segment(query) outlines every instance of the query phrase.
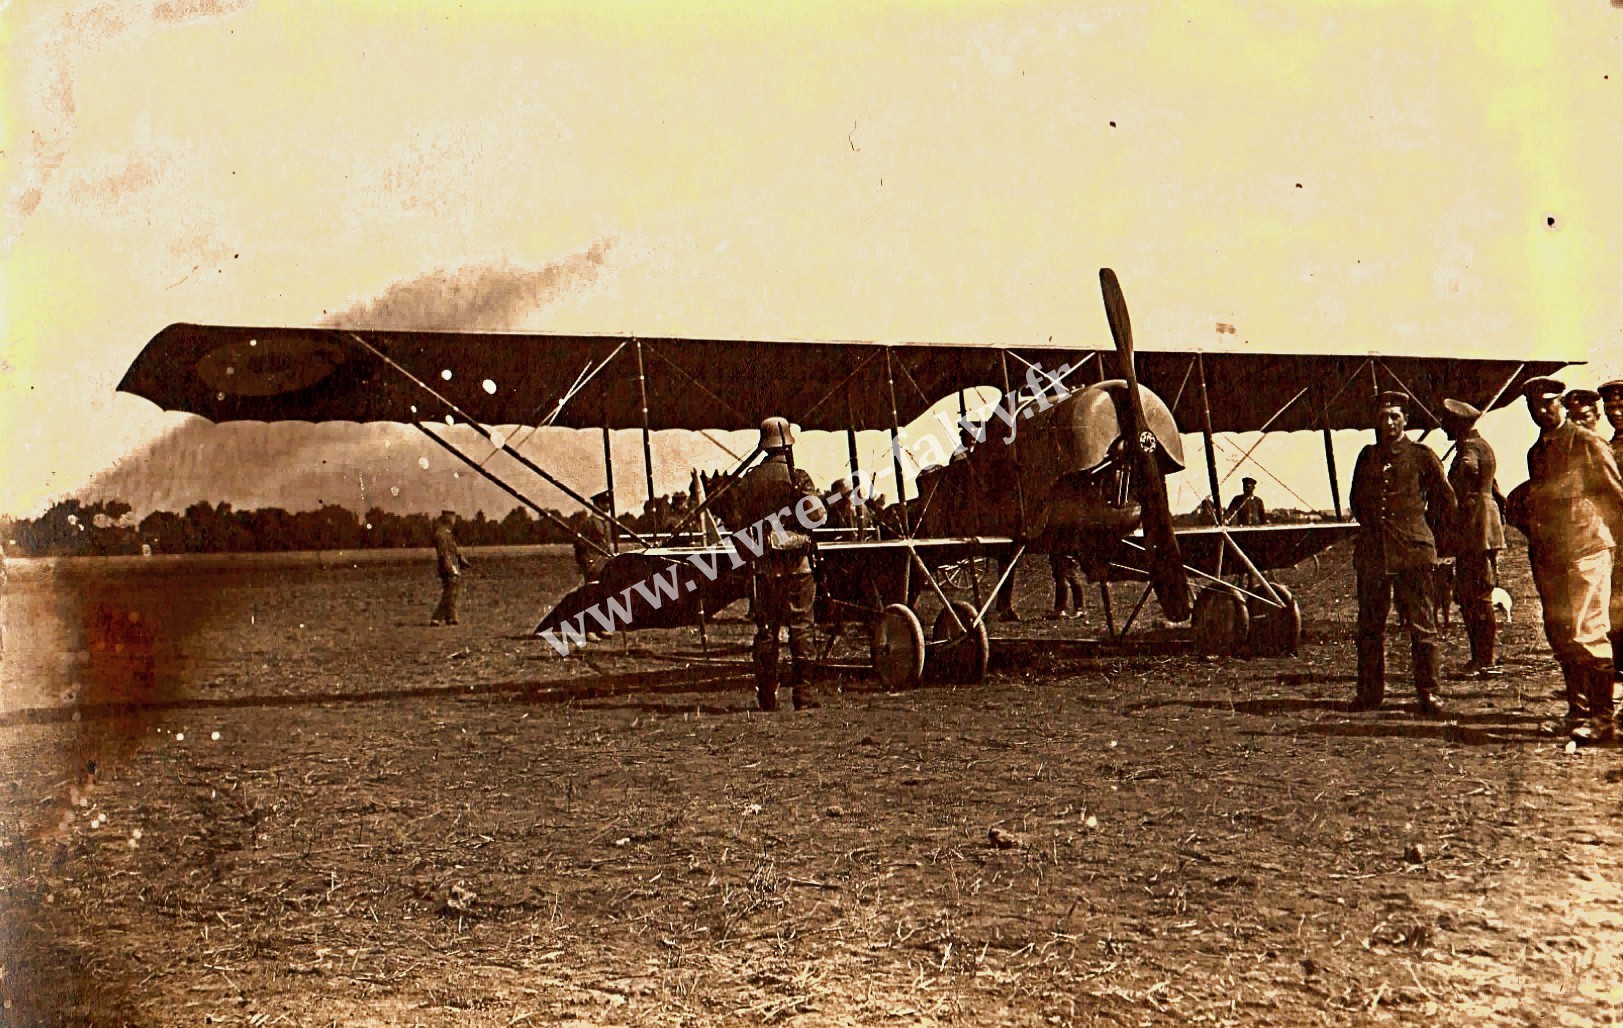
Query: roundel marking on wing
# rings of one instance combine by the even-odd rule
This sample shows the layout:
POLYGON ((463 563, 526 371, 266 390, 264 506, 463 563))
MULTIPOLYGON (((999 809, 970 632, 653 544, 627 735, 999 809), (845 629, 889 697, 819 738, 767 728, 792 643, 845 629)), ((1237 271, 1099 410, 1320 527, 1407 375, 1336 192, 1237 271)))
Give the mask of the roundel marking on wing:
POLYGON ((308 388, 325 379, 345 361, 346 355, 341 347, 323 340, 296 338, 240 340, 219 346, 198 360, 196 373, 213 388, 223 393, 253 397, 272 396, 308 388))

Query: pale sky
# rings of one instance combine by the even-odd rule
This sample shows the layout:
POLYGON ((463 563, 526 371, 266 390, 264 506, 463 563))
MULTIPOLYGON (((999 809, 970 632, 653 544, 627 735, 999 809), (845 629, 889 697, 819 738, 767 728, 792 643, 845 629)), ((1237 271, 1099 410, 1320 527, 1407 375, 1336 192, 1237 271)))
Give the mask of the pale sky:
MULTIPOLYGON (((1611 0, 1396 0, 1059 3, 484 3, 132 0, 74 3, 13 1, 0 7, 4 209, 0 219, 0 513, 33 514, 183 421, 113 388, 146 340, 171 321, 311 325, 422 277, 570 270, 553 290, 492 316, 510 329, 769 338, 835 338, 1109 346, 1096 269, 1119 271, 1141 348, 1548 357, 1591 360, 1575 385, 1623 372, 1623 11, 1611 0)), ((1488 420, 1515 483, 1530 434, 1519 407, 1488 420)), ((1300 478, 1307 501, 1329 504, 1322 468, 1300 478)), ((1185 475, 1174 505, 1192 507, 1205 477, 1185 475)))

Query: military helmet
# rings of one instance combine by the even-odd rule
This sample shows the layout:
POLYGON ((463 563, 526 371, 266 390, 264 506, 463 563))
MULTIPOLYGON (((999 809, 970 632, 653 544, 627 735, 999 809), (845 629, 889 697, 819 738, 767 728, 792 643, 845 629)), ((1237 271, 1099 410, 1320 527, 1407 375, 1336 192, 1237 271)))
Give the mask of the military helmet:
POLYGON ((794 444, 793 432, 788 420, 781 417, 770 417, 761 422, 759 447, 764 450, 786 449, 794 444))

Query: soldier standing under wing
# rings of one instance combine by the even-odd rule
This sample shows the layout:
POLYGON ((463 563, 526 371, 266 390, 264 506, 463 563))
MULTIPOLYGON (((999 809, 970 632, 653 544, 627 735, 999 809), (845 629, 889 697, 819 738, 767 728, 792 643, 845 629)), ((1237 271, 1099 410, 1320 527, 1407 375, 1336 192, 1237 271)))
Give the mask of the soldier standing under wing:
POLYGON ((1385 626, 1394 599, 1402 623, 1410 638, 1419 713, 1434 716, 1441 713, 1434 697, 1437 688, 1438 662, 1434 608, 1427 588, 1437 556, 1434 536, 1428 524, 1428 512, 1441 524, 1450 521, 1456 501, 1437 457, 1429 448, 1406 438, 1408 396, 1400 392, 1384 392, 1379 396, 1376 423, 1377 441, 1363 448, 1355 464, 1351 493, 1351 509, 1360 526, 1354 557, 1358 603, 1357 641, 1358 673, 1357 709, 1379 708, 1385 694, 1385 626))
POLYGON ((1455 559, 1453 594, 1460 607, 1470 643, 1471 659, 1462 670, 1465 675, 1500 674, 1495 650, 1497 626, 1492 607, 1492 594, 1497 585, 1497 553, 1506 545, 1496 492, 1497 461, 1493 450, 1475 428, 1482 412, 1461 400, 1447 399, 1444 403, 1443 429, 1458 447, 1447 477, 1459 507, 1447 543, 1448 554, 1455 559))
POLYGON ((1587 741, 1605 741, 1612 737, 1614 663, 1610 643, 1610 604, 1614 536, 1610 524, 1623 508, 1623 483, 1609 447, 1599 436, 1564 417, 1561 400, 1562 382, 1542 377, 1528 382, 1524 388, 1530 414, 1542 433, 1528 453, 1529 478, 1525 515, 1535 582, 1543 609, 1546 633, 1566 684, 1569 722, 1582 719, 1586 708, 1592 724, 1576 729, 1573 737, 1587 741))
POLYGON ((741 534, 760 544, 762 551, 754 566, 755 665, 760 709, 770 711, 777 708, 779 628, 788 627, 791 653, 792 701, 797 710, 819 706, 808 693, 807 676, 814 659, 814 614, 816 583, 811 564, 812 538, 805 523, 825 524, 828 512, 809 475, 793 465, 793 434, 788 420, 773 416, 761 424, 760 449, 768 455, 733 487, 740 526, 733 543, 742 555, 756 549, 737 540, 741 534), (798 511, 811 510, 809 518, 798 511))

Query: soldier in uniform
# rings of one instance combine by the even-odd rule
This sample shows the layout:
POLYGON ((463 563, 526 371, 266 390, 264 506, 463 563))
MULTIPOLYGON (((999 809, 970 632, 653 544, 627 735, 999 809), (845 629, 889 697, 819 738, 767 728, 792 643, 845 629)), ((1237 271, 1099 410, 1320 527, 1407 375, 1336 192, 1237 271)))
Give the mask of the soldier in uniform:
MULTIPOLYGON (((592 511, 587 511, 587 515, 574 542, 574 554, 577 565, 586 583, 597 581, 608 558, 607 551, 612 551, 612 535, 610 525, 606 518, 592 511)), ((609 510, 612 501, 609 491, 603 491, 591 497, 591 504, 601 510, 609 510)))
MULTIPOLYGON (((1623 573, 1619 569, 1619 556, 1623 554, 1623 539, 1617 539, 1618 547, 1614 548, 1614 556, 1610 607, 1611 639, 1615 676, 1623 680, 1623 573)), ((1623 470, 1623 380, 1614 380, 1601 385, 1598 390, 1603 402, 1605 415, 1613 431, 1610 443, 1615 463, 1623 470)))
POLYGON ((471 562, 462 554, 453 534, 453 530, 457 517, 454 511, 444 510, 436 521, 433 533, 433 543, 436 553, 436 564, 442 587, 441 597, 430 621, 430 626, 454 625, 458 623, 457 606, 460 589, 462 570, 471 566, 471 562))
POLYGON ((1361 525, 1354 556, 1357 585, 1358 710, 1379 707, 1385 694, 1385 626, 1393 601, 1410 639, 1419 712, 1423 715, 1441 714, 1434 697, 1439 673, 1434 610, 1426 586, 1437 560, 1435 540, 1427 518, 1448 522, 1456 502, 1437 456, 1428 448, 1406 437, 1408 396, 1398 391, 1380 394, 1376 422, 1377 441, 1365 447, 1356 461, 1351 490, 1351 511, 1361 525))
POLYGON ((1466 675, 1499 674, 1495 653, 1496 623, 1492 607, 1492 594, 1497 585, 1497 554, 1505 544, 1496 485, 1496 454, 1475 428, 1482 412, 1471 405, 1452 398, 1444 401, 1443 431, 1456 443, 1456 454, 1447 476, 1459 507, 1445 543, 1447 555, 1455 559, 1453 598, 1458 602, 1470 642, 1471 658, 1461 672, 1466 675))
POLYGON ((1077 557, 1071 554, 1052 552, 1048 557, 1055 588, 1054 606, 1048 619, 1062 619, 1068 617, 1083 618, 1085 609, 1084 583, 1080 564, 1077 557))
POLYGON ((1577 426, 1592 431, 1598 431, 1601 411, 1601 394, 1594 390, 1575 388, 1566 392, 1562 398, 1562 402, 1566 410, 1568 420, 1577 426))
POLYGON ((816 585, 811 563, 813 541, 806 526, 826 523, 827 511, 810 477, 793 465, 793 434, 788 420, 776 416, 761 423, 760 448, 767 456, 731 489, 740 525, 733 544, 743 556, 753 553, 756 547, 738 540, 740 535, 760 544, 762 551, 754 565, 755 621, 754 655, 760 709, 768 711, 777 709, 779 629, 787 626, 790 638, 792 698, 796 710, 819 706, 810 696, 806 678, 814 658, 814 612, 816 585))
POLYGON ((1224 524, 1236 526, 1248 526, 1261 525, 1266 522, 1266 511, 1263 503, 1255 493, 1258 480, 1246 476, 1242 481, 1243 492, 1232 499, 1225 512, 1224 524))
POLYGON ((1587 713, 1593 723, 1575 730, 1574 737, 1602 741, 1612 736, 1614 663, 1610 643, 1610 605, 1614 535, 1610 525, 1623 509, 1623 483, 1609 447, 1599 436, 1564 417, 1560 381, 1542 378, 1529 381, 1524 388, 1530 414, 1542 433, 1528 453, 1529 480, 1520 524, 1528 534, 1534 578, 1544 613, 1546 633, 1566 684, 1569 720, 1578 721, 1587 713))

